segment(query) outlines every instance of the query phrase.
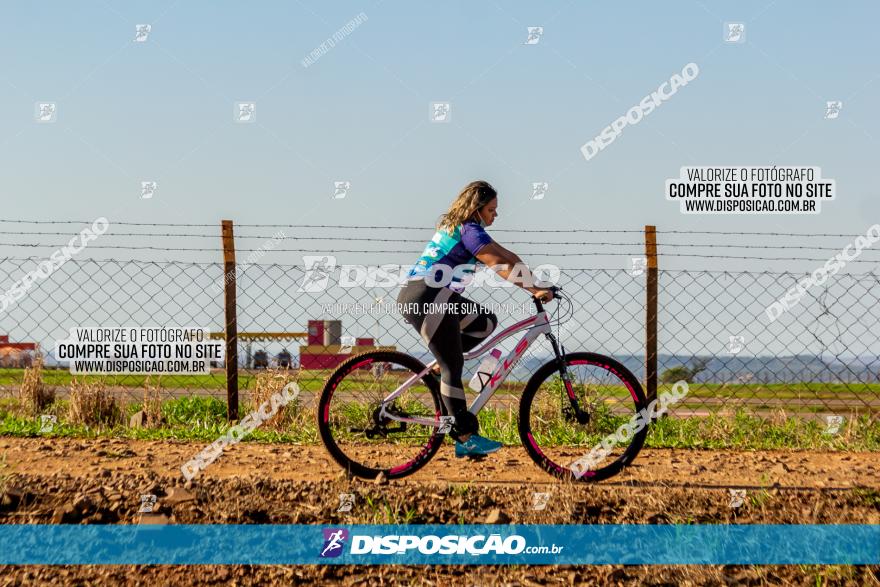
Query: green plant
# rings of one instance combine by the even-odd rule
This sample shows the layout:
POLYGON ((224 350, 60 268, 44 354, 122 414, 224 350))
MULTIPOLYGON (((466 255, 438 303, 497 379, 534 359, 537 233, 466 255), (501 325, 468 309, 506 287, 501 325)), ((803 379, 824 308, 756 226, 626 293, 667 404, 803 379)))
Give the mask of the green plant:
POLYGON ((854 496, 860 501, 866 505, 880 509, 880 490, 864 487, 854 488, 853 492, 854 496))
POLYGON ((170 425, 204 426, 225 423, 227 412, 226 404, 214 397, 196 396, 188 396, 164 402, 162 406, 162 414, 166 421, 170 425))

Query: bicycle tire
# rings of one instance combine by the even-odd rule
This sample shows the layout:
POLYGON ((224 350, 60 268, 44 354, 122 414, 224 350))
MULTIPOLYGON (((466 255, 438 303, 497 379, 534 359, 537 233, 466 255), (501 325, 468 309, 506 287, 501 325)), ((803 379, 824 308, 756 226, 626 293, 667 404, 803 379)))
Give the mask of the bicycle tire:
MULTIPOLYGON (((620 456, 606 466, 585 473, 580 477, 567 467, 555 462, 542 451, 532 432, 530 414, 535 395, 546 381, 558 372, 556 361, 552 360, 540 367, 528 381, 520 401, 519 420, 518 427, 521 441, 532 460, 541 468, 555 477, 569 481, 591 483, 604 480, 617 474, 633 461, 643 446, 649 428, 648 424, 634 434, 629 445, 620 456)), ((648 406, 649 402, 638 380, 629 370, 616 360, 599 354, 587 352, 566 353, 564 358, 567 367, 584 364, 594 366, 610 371, 622 381, 628 389, 634 405, 633 414, 648 406)))
MULTIPOLYGON (((417 374, 427 367, 415 357, 396 351, 369 351, 355 355, 341 363, 326 379, 318 406, 317 415, 318 426, 323 444, 335 461, 352 475, 367 479, 374 479, 381 473, 388 479, 395 479, 411 475, 423 467, 437 453, 447 433, 439 433, 436 428, 414 458, 407 460, 404 464, 389 467, 373 466, 360 462, 362 459, 347 453, 339 444, 338 439, 334 437, 331 405, 334 395, 346 378, 359 369, 372 363, 391 363, 402 367, 409 371, 403 375, 417 374)), ((439 423, 439 417, 446 414, 440 395, 438 380, 428 372, 421 380, 430 393, 433 404, 435 418, 439 423)), ((386 390, 389 394, 394 388, 386 390)))

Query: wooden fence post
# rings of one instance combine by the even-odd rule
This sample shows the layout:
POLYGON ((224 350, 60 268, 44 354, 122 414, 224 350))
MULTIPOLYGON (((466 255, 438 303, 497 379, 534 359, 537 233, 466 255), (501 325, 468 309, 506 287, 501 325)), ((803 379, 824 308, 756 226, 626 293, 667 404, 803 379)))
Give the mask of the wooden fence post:
POLYGON ((236 281, 236 267, 233 225, 233 220, 221 220, 221 231, 224 259, 225 311, 226 360, 227 416, 229 421, 238 420, 239 407, 238 396, 238 367, 237 334, 236 281))
POLYGON ((649 402, 656 397, 658 384, 657 363, 657 337, 658 273, 656 238, 656 226, 645 225, 645 253, 647 261, 646 290, 646 306, 645 323, 646 333, 645 364, 646 396, 649 402))

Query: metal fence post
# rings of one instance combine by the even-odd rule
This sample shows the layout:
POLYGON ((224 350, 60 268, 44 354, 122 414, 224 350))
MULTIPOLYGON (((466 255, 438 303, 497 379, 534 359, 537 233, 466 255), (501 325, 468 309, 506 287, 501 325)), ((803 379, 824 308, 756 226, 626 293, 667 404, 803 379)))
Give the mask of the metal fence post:
POLYGON ((645 253, 647 261, 646 292, 646 306, 645 325, 646 331, 645 346, 645 364, 646 396, 650 402, 657 394, 658 375, 657 370, 657 325, 658 283, 658 271, 656 237, 656 226, 645 225, 645 253))
POLYGON ((227 416, 229 421, 237 420, 239 411, 238 396, 238 367, 237 334, 236 283, 236 268, 233 226, 233 220, 221 220, 221 232, 224 258, 225 316, 226 358, 227 416))

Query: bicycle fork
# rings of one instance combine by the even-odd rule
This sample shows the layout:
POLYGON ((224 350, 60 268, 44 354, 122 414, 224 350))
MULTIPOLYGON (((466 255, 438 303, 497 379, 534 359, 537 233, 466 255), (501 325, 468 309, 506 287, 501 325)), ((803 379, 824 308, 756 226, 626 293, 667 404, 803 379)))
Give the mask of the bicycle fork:
MULTIPOLYGON (((565 353, 564 345, 559 344, 552 332, 547 332, 546 336, 550 342, 554 352, 557 369, 565 387, 570 404, 571 410, 569 414, 573 415, 575 419, 579 424, 584 425, 588 423, 590 419, 590 414, 580 408, 578 401, 571 382, 566 363, 564 359, 565 353)), ((564 406, 562 409, 564 416, 567 411, 564 406)))

